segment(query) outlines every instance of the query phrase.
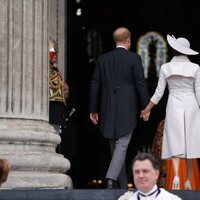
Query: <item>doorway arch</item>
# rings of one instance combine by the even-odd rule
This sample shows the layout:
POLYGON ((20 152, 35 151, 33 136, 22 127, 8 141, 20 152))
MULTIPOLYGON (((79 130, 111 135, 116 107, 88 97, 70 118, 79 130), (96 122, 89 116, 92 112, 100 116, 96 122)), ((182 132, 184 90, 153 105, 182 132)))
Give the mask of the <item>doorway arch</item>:
POLYGON ((159 76, 159 73, 161 65, 167 61, 167 56, 168 58, 167 52, 168 50, 166 41, 163 36, 159 33, 154 31, 150 31, 139 37, 137 44, 137 53, 141 56, 142 62, 144 68, 144 72, 145 78, 148 78, 148 71, 150 66, 151 60, 152 59, 155 59, 153 60, 155 65, 157 77, 159 76), (152 58, 151 54, 150 50, 151 45, 153 45, 155 49, 155 53, 154 58, 152 58))

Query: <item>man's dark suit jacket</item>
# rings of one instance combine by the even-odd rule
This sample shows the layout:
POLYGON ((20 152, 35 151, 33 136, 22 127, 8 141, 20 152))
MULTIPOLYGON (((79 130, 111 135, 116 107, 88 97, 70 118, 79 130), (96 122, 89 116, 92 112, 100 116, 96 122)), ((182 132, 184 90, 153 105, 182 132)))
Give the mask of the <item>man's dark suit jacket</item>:
POLYGON ((91 81, 90 92, 90 113, 99 113, 100 121, 100 131, 103 135, 103 137, 110 139, 116 139, 122 136, 131 132, 135 127, 137 123, 137 117, 138 99, 139 99, 143 109, 147 104, 149 100, 148 90, 147 88, 140 56, 121 47, 119 47, 99 57, 95 68, 93 74, 91 81))

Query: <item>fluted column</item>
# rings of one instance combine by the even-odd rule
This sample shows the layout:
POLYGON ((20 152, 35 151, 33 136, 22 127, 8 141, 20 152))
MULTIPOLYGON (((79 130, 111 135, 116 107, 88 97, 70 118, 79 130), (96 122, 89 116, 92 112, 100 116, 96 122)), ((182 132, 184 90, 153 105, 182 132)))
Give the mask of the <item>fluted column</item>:
POLYGON ((55 151, 56 146, 60 143, 60 136, 56 134, 52 126, 48 124, 48 41, 49 37, 48 32, 48 12, 49 0, 0 0, 0 80, 0 157, 8 159, 11 165, 11 171, 8 180, 4 186, 6 188, 72 188, 71 178, 64 174, 70 167, 69 161, 55 151))

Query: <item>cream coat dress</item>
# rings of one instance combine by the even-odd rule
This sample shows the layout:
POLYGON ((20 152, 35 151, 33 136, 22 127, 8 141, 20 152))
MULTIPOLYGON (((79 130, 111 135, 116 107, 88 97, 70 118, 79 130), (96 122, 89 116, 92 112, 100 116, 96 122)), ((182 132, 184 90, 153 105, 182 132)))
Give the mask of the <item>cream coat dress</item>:
POLYGON ((200 103, 200 72, 199 65, 191 62, 190 61, 187 56, 180 55, 182 56, 175 56, 171 61, 167 63, 162 65, 160 70, 160 74, 157 87, 155 92, 151 99, 154 104, 158 104, 158 103, 163 95, 166 85, 168 85, 169 94, 168 98, 163 136, 162 153, 162 159, 170 159, 171 157, 188 158, 200 158, 200 111, 199 107, 200 103))

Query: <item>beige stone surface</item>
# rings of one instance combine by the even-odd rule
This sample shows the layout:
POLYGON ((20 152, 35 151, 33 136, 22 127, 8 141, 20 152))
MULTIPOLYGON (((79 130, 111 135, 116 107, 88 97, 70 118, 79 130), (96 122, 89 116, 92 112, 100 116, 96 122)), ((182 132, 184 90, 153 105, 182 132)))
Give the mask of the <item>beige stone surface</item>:
POLYGON ((55 188, 59 189, 66 188, 72 188, 72 181, 70 177, 65 174, 70 168, 70 162, 62 155, 55 152, 55 148, 62 140, 48 121, 49 114, 48 81, 48 64, 49 60, 48 55, 49 25, 49 0, 0 0, 0 86, 0 158, 8 159, 11 166, 11 171, 7 181, 2 187, 7 189, 20 188, 55 188))

